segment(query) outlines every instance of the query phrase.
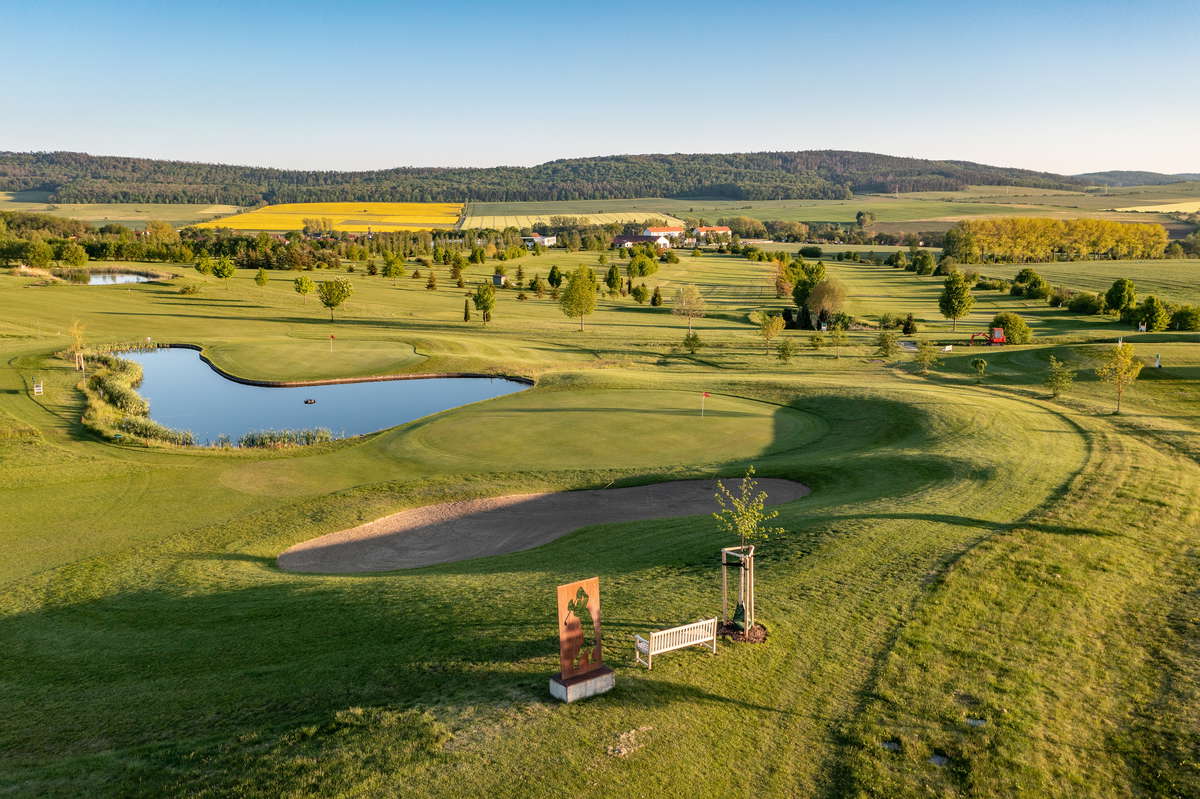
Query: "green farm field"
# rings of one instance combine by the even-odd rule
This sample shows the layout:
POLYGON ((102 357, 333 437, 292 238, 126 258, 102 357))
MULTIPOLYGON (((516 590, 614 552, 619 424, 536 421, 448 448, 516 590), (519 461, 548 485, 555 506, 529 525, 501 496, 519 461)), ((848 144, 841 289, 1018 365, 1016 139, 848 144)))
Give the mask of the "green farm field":
POLYGON ((1018 187, 981 186, 954 192, 921 192, 886 195, 872 194, 858 195, 848 200, 784 200, 754 201, 648 198, 628 200, 602 200, 547 202, 470 203, 469 216, 502 215, 574 215, 627 212, 668 214, 677 218, 702 218, 713 224, 720 217, 747 216, 751 218, 816 223, 853 223, 859 210, 874 212, 878 218, 872 229, 888 232, 902 232, 947 229, 962 219, 979 216, 990 217, 1026 216, 1062 218, 1092 217, 1129 222, 1156 222, 1173 225, 1165 214, 1124 212, 1112 210, 1118 206, 1187 200, 1191 196, 1187 187, 1168 191, 1168 187, 1136 187, 1105 194, 1094 192, 1069 192, 1018 187))
MULTIPOLYGON (((925 338, 953 348, 929 376, 873 355, 873 333, 855 330, 839 353, 809 347, 809 333, 787 331, 802 351, 787 365, 766 355, 749 319, 752 310, 777 309, 769 265, 710 253, 663 266, 648 286, 698 285, 709 310, 695 325, 705 345, 694 357, 677 347, 688 325, 669 310, 603 297, 582 332, 551 301, 500 290, 492 323, 462 322, 463 293, 441 268, 436 292, 419 280, 347 274, 356 291, 335 319, 291 290, 294 273, 273 272, 262 289, 243 271, 226 284, 199 275, 126 286, 37 285, 36 279, 0 275, 0 648, 0 793, 17 796, 497 796, 829 797, 1192 796, 1200 793, 1200 657, 1195 553, 1200 545, 1200 334, 1133 334, 1111 318, 1079 316, 997 292, 976 292, 976 309, 954 329, 936 311, 940 280, 882 266, 825 262, 847 286, 849 311, 862 316, 913 312, 925 338), (738 475, 753 463, 761 476, 797 479, 812 495, 778 506, 783 533, 759 550, 758 614, 771 632, 765 645, 721 643, 716 657, 696 649, 662 656, 651 673, 631 665, 631 636, 719 613, 718 549, 734 543, 708 516, 593 526, 525 552, 395 572, 341 576, 282 572, 274 558, 291 545, 411 507, 455 499, 738 475), (131 446, 102 440, 83 429, 78 375, 54 355, 77 318, 92 344, 143 339, 200 345, 219 366, 243 378, 302 379, 474 370, 532 377, 536 387, 343 442, 276 451, 131 446), (545 683, 557 667, 554 585, 594 574, 603 582, 606 658, 617 674, 613 692, 569 707, 551 702, 545 683), (1164 368, 1147 368, 1114 417, 1111 392, 1090 374, 1095 356, 1120 335, 1164 368), (1040 339, 1025 347, 968 348, 965 340, 1001 309, 1021 312, 1040 339), (1055 401, 1040 386, 1051 353, 1080 369, 1075 388, 1055 401), (982 355, 990 364, 981 382, 969 362, 982 355), (702 391, 713 395, 704 420, 697 413, 702 391), (182 283, 202 284, 198 295, 178 294, 182 283)), ((506 264, 530 276, 596 262, 596 254, 553 251, 506 264)), ((1171 261, 1124 265, 1151 280, 1174 280, 1171 261)), ((488 278, 490 264, 468 268, 468 284, 488 278)))
POLYGON ((137 229, 144 228, 149 221, 163 221, 179 227, 234 213, 240 210, 237 206, 218 204, 111 203, 79 204, 62 204, 48 203, 48 192, 26 191, 22 192, 0 192, 0 211, 17 211, 47 213, 56 216, 84 221, 96 226, 112 223, 122 224, 137 229))

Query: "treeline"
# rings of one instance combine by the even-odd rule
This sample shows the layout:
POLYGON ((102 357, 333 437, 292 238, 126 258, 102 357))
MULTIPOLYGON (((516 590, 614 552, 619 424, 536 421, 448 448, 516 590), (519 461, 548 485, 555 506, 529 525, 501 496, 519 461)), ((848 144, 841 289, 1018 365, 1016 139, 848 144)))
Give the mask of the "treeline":
POLYGON ((965 263, 1000 262, 1028 262, 1101 258, 1159 258, 1164 256, 1168 243, 1167 231, 1159 224, 1130 224, 1097 219, 1056 219, 1016 217, 993 219, 964 220, 946 233, 943 244, 945 254, 965 263))
MULTIPOLYGON (((40 269, 56 265, 79 267, 96 260, 149 261, 188 263, 203 257, 227 257, 240 268, 309 269, 339 266, 343 260, 358 261, 387 256, 406 258, 452 254, 499 260, 521 257, 530 251, 520 238, 528 229, 378 232, 369 237, 357 234, 320 231, 313 235, 295 231, 281 235, 236 232, 229 229, 188 227, 178 231, 165 222, 152 222, 141 232, 115 223, 97 228, 80 221, 27 212, 0 212, 0 265, 22 264, 40 269)), ((558 245, 570 251, 608 249, 615 235, 636 233, 662 220, 603 224, 579 224, 577 218, 561 217, 536 227, 537 232, 558 234, 558 245)))
POLYGON ((50 192, 52 202, 226 203, 247 206, 265 203, 325 201, 541 201, 650 197, 745 199, 847 199, 855 192, 956 190, 968 185, 1013 185, 1052 188, 1078 188, 1086 182, 1066 176, 957 161, 934 161, 846 151, 802 151, 723 154, 668 154, 613 156, 558 160, 531 167, 445 168, 408 167, 360 172, 286 170, 216 164, 102 156, 68 152, 30 153, 0 152, 0 191, 41 190, 50 192))

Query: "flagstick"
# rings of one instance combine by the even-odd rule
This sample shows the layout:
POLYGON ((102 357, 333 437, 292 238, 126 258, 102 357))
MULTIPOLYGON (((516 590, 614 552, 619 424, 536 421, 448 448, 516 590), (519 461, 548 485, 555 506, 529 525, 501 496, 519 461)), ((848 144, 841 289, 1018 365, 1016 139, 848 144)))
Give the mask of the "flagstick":
POLYGON ((701 404, 701 418, 704 418, 705 400, 706 395, 702 393, 701 404))

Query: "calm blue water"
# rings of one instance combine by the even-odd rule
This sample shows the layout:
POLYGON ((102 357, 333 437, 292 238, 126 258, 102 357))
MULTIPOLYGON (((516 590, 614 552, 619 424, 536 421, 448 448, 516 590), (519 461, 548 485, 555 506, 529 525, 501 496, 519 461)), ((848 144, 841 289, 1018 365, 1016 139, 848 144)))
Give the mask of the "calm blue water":
POLYGON ((224 378, 202 361, 195 350, 174 348, 127 353, 120 356, 141 364, 145 377, 138 391, 149 402, 151 419, 170 428, 193 431, 199 443, 211 442, 224 433, 234 441, 247 432, 269 429, 290 429, 327 428, 337 437, 358 435, 398 425, 446 409, 527 389, 528 385, 511 380, 484 378, 434 378, 297 387, 265 387, 245 385, 224 378), (317 399, 316 405, 304 405, 305 398, 317 399))
POLYGON ((123 273, 91 273, 87 285, 105 285, 148 282, 153 279, 143 275, 123 273))

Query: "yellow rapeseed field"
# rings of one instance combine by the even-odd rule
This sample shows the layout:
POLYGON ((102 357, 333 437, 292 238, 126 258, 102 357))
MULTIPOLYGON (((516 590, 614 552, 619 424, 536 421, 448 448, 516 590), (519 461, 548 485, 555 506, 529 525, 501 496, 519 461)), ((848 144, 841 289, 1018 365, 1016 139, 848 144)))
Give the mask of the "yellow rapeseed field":
POLYGON ((295 203, 271 205, 243 213, 199 223, 195 227, 208 228, 225 227, 237 230, 260 231, 279 231, 302 230, 306 219, 327 219, 334 231, 351 232, 365 232, 369 230, 377 232, 453 228, 457 225, 463 208, 462 203, 329 202, 325 203, 295 203))
POLYGON ((1120 208, 1114 210, 1118 211, 1135 212, 1177 213, 1179 212, 1186 213, 1191 213, 1200 212, 1200 200, 1190 200, 1173 203, 1120 208))
POLYGON ((640 212, 623 212, 580 214, 573 213, 518 215, 468 215, 464 223, 464 229, 481 229, 488 228, 501 230, 507 227, 525 228, 541 223, 549 223, 552 216, 561 216, 570 217, 592 224, 622 223, 631 221, 642 222, 648 218, 661 219, 669 225, 680 226, 684 224, 681 220, 663 213, 639 211, 640 212))

